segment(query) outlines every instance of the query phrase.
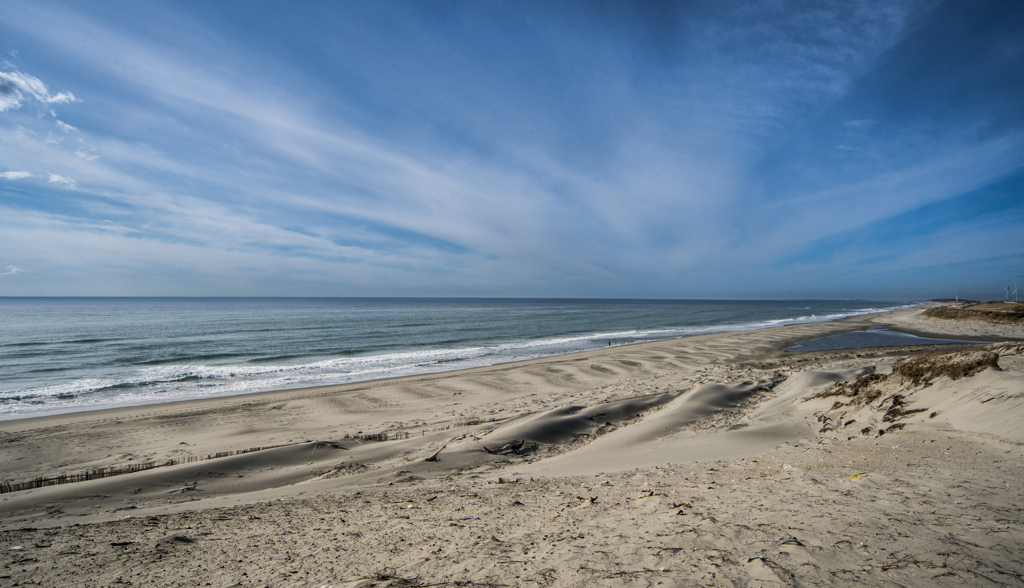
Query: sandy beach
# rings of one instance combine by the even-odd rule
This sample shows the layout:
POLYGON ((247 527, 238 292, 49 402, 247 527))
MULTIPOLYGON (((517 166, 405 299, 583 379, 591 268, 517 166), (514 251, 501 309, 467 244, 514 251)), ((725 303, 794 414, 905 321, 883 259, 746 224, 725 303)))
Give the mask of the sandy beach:
POLYGON ((1024 585, 1024 331, 1019 327, 927 318, 916 308, 837 321, 683 338, 440 374, 0 422, 0 481, 15 483, 137 466, 140 472, 0 493, 0 586, 748 586, 1017 586, 1024 585), (916 346, 795 353, 782 351, 797 342, 882 325, 914 334, 1005 342, 979 345, 916 346))

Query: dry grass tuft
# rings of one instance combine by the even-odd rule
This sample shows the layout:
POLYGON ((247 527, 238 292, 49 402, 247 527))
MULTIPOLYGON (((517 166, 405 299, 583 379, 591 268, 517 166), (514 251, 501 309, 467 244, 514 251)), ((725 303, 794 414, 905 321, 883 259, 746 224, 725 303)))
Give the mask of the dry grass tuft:
POLYGON ((942 376, 955 380, 965 377, 969 377, 989 367, 998 368, 999 353, 988 350, 982 350, 947 354, 939 352, 931 352, 898 361, 894 367, 893 374, 901 376, 901 382, 908 379, 916 386, 928 385, 935 379, 942 376))
MULTIPOLYGON (((882 393, 873 386, 885 380, 889 376, 880 374, 866 374, 851 382, 838 382, 815 395, 810 399, 816 399, 835 397, 853 398, 851 405, 866 405, 879 398, 882 393)), ((834 403, 833 409, 837 407, 834 403)))

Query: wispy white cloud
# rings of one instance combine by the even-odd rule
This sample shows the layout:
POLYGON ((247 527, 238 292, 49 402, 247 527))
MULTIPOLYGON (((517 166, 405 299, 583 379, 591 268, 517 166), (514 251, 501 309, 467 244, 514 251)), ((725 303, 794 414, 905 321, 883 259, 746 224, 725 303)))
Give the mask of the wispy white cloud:
POLYGON ((15 266, 7 266, 5 272, 0 272, 0 276, 11 275, 15 275, 21 273, 21 269, 15 266))
POLYGON ((13 71, 0 71, 0 111, 19 108, 25 100, 32 100, 47 104, 55 104, 75 102, 78 101, 71 92, 59 92, 53 95, 45 84, 37 78, 13 69, 13 71))
POLYGON ((91 161, 95 160, 100 157, 94 153, 83 148, 80 148, 74 152, 74 155, 82 159, 87 161, 91 161))
POLYGON ((69 189, 74 187, 76 183, 74 179, 65 177, 57 174, 50 173, 48 176, 48 182, 60 185, 63 188, 69 189))
POLYGON ((14 180, 28 178, 34 176, 30 172, 22 171, 6 171, 4 172, 0 172, 0 178, 10 180, 14 180))
POLYGON ((59 93, 49 96, 45 98, 45 102, 49 104, 54 104, 75 102, 80 101, 74 95, 69 92, 59 92, 59 93))

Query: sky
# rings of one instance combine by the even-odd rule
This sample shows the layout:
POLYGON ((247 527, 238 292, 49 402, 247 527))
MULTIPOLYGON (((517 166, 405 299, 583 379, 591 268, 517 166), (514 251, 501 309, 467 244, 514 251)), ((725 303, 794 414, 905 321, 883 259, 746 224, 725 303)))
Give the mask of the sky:
POLYGON ((66 2, 0 0, 0 296, 454 296, 489 297, 922 299, 948 297, 999 299, 1024 269, 1024 2, 839 1, 835 2, 387 1, 303 2, 66 2))

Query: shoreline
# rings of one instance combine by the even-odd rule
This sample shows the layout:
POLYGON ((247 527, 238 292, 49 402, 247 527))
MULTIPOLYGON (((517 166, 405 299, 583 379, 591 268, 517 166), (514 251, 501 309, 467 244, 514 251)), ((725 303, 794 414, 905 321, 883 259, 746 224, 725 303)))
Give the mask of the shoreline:
MULTIPOLYGON (((447 374, 485 370, 507 366, 525 365, 534 362, 593 353, 597 354, 621 348, 657 344, 668 341, 756 331, 766 329, 773 329, 801 325, 813 325, 836 324, 868 317, 883 316, 906 309, 899 309, 895 311, 859 314, 826 321, 817 321, 794 323, 785 325, 741 330, 728 330, 709 333, 634 343, 622 344, 609 347, 543 356, 534 358, 510 361, 465 368, 460 368, 415 374, 358 380, 343 383, 291 388, 278 388, 238 394, 227 394, 181 399, 132 403, 106 407, 86 407, 69 410, 59 409, 30 414, 12 414, 0 415, 0 430, 4 429, 9 423, 32 419, 46 419, 85 413, 138 409, 143 407, 170 404, 213 401, 239 397, 256 397, 262 395, 302 391, 336 390, 342 387, 356 386, 376 382, 390 382, 420 378, 443 377, 447 374)), ((929 336, 920 332, 910 332, 904 329, 892 329, 917 336, 929 336)), ((965 340, 986 341, 991 338, 964 336, 965 340)), ((907 307, 913 309, 924 305, 907 307)))
POLYGON ((910 309, 832 321, 650 342, 463 370, 356 383, 5 421, 0 426, 0 481, 187 456, 233 454, 107 478, 0 494, 0 557, 7 557, 6 578, 55 585, 87 585, 77 574, 108 584, 120 578, 144 585, 188 585, 198 580, 226 586, 303 585, 373 586, 435 584, 563 586, 709 583, 830 585, 851 569, 867 585, 962 585, 972 569, 998 574, 999 566, 1018 564, 1004 549, 971 547, 972 564, 919 575, 920 566, 893 565, 908 548, 929 565, 941 566, 953 535, 982 546, 994 532, 1003 546, 1024 548, 1024 433, 1024 345, 919 346, 798 352, 781 351, 796 341, 914 319, 910 309), (954 352, 961 362, 985 357, 999 352, 999 366, 919 386, 892 372, 900 361, 924 351, 954 352), (882 394, 869 405, 834 395, 859 378, 869 378, 882 394), (984 510, 966 510, 950 496, 984 502, 984 510), (89 555, 67 559, 63 552, 77 552, 87 536, 89 555))
MULTIPOLYGON (((334 386, 389 379, 407 376, 399 375, 389 375, 381 378, 381 373, 351 376, 339 373, 336 382, 325 383, 311 382, 297 382, 293 384, 278 382, 252 386, 258 391, 225 390, 221 391, 211 390, 207 393, 201 392, 202 386, 188 392, 177 391, 173 395, 166 397, 140 390, 141 397, 131 398, 125 402, 121 402, 121 398, 97 398, 92 395, 95 391, 85 391, 83 397, 86 404, 75 406, 73 400, 71 405, 61 406, 60 402, 54 402, 54 406, 46 406, 54 399, 44 400, 28 390, 26 400, 18 402, 25 407, 32 404, 43 404, 38 409, 25 412, 14 412, 0 415, 0 423, 15 420, 75 413, 191 401, 211 398, 314 387, 334 386)), ((485 368, 506 364, 549 358, 569 353, 596 350, 604 347, 596 347, 579 351, 567 351, 543 354, 529 358, 517 360, 502 359, 499 355, 492 359, 493 363, 476 365, 472 359, 465 359, 452 363, 456 366, 462 364, 465 366, 454 368, 438 365, 421 367, 407 366, 397 368, 398 373, 405 372, 409 376, 420 376, 468 369, 485 368)), ((736 325, 722 325, 707 328, 710 332, 687 335, 683 337, 746 331, 767 328, 764 324, 755 322, 736 325)), ((866 312, 839 319, 823 320, 812 320, 806 317, 783 320, 785 324, 825 323, 864 316, 866 312)), ((646 342, 657 342, 679 337, 657 338, 646 342)), ((587 335, 584 339, 593 339, 594 335, 587 335)), ((245 372, 245 366, 239 365, 239 369, 245 372)), ((48 388, 64 386, 53 384, 48 388)), ((118 381, 116 376, 110 376, 114 381, 118 381)), ((367 359, 373 359, 375 355, 369 355, 367 359)), ((97 375, 97 379, 109 376, 97 375)), ((249 383, 258 383, 258 379, 249 383)), ((213 387, 220 387, 222 383, 213 387)))

